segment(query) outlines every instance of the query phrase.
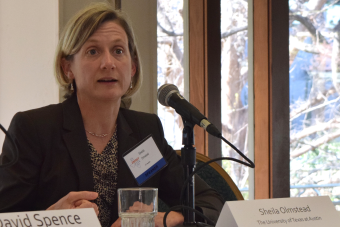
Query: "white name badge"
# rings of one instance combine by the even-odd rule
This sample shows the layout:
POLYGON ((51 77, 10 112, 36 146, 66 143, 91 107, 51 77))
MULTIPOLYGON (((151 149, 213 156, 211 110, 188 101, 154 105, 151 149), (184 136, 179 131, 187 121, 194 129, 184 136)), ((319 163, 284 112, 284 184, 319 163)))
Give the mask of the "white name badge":
POLYGON ((270 199, 247 201, 231 201, 225 203, 216 225, 216 227, 240 227, 273 226, 310 227, 318 227, 322 226, 333 227, 340 227, 340 212, 336 211, 335 207, 328 196, 321 196, 319 197, 306 197, 290 198, 270 199))
POLYGON ((13 213, 0 213, 0 227, 53 227, 68 226, 77 227, 75 226, 84 227, 101 227, 100 223, 95 213, 94 209, 90 208, 84 209, 72 209, 62 210, 40 211, 19 212, 13 213))
POLYGON ((133 148, 124 154, 123 157, 131 171, 137 182, 139 186, 151 177, 167 165, 166 161, 163 157, 151 135, 150 135, 143 140, 133 148))

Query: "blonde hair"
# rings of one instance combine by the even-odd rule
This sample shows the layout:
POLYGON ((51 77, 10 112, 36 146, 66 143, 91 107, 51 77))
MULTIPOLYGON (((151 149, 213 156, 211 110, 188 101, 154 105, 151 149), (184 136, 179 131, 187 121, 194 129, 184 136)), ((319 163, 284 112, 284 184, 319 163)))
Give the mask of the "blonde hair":
POLYGON ((136 72, 132 79, 132 89, 128 89, 126 93, 122 96, 122 101, 130 99, 140 88, 142 81, 142 77, 141 66, 136 45, 134 39, 133 31, 127 21, 121 13, 116 11, 107 3, 94 3, 83 9, 70 19, 63 30, 60 37, 55 56, 55 62, 54 66, 55 76, 60 86, 66 90, 66 94, 65 97, 69 97, 76 89, 76 85, 73 80, 74 91, 71 90, 71 82, 64 73, 61 63, 63 58, 69 61, 73 59, 73 55, 77 53, 90 36, 105 22, 109 21, 113 21, 120 25, 124 30, 128 39, 128 45, 131 58, 136 67, 136 72))

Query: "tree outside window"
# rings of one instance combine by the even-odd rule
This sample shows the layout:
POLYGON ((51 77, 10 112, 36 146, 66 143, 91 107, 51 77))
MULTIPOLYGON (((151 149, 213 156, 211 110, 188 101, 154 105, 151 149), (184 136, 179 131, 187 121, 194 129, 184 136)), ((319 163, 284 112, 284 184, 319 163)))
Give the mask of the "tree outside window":
POLYGON ((328 195, 339 210, 340 188, 340 111, 339 107, 340 75, 340 48, 339 44, 340 32, 340 0, 289 0, 290 10, 289 14, 290 24, 289 32, 290 36, 290 42, 289 46, 290 56, 290 149, 291 166, 290 174, 291 184, 291 196, 309 196, 328 195))

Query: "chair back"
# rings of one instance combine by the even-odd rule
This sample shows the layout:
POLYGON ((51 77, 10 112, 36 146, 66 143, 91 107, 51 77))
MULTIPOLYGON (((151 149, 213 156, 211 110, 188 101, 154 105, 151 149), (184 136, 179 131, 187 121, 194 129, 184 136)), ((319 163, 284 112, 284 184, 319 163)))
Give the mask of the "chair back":
MULTIPOLYGON (((205 181, 209 186, 217 191, 223 198, 226 201, 244 200, 243 196, 240 191, 236 185, 225 170, 221 166, 214 162, 206 166, 196 173, 199 177, 205 181)), ((210 158, 200 153, 196 153, 196 168, 211 160, 210 158)), ((159 206, 158 208, 159 212, 166 212, 169 208, 163 201, 159 199, 159 206)), ((181 156, 181 150, 176 150, 177 155, 181 156)))
MULTIPOLYGON (((223 197, 225 201, 244 200, 243 196, 240 191, 236 185, 225 170, 221 166, 214 162, 206 166, 196 173, 199 177, 203 179, 208 185, 214 189, 223 197)), ((196 164, 196 168, 211 160, 210 158, 200 153, 196 153, 196 158, 197 162, 196 164)))

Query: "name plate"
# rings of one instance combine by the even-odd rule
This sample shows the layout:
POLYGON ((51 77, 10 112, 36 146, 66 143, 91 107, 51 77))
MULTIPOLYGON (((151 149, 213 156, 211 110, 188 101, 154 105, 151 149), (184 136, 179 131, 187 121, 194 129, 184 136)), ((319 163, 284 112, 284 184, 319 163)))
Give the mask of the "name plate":
POLYGON ((62 210, 40 211, 21 212, 11 213, 0 213, 0 227, 53 227, 68 226, 77 227, 75 226, 84 227, 101 227, 100 223, 95 213, 94 209, 90 208, 86 208, 82 209, 70 209, 62 210))
POLYGON ((340 227, 340 212, 336 211, 335 207, 328 196, 321 196, 319 197, 306 197, 290 198, 270 199, 246 201, 231 201, 225 203, 215 227, 241 227, 270 226, 274 226, 315 227, 325 226, 330 227, 340 227))

